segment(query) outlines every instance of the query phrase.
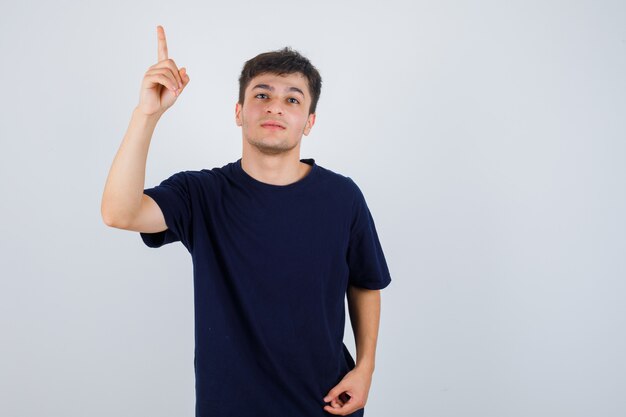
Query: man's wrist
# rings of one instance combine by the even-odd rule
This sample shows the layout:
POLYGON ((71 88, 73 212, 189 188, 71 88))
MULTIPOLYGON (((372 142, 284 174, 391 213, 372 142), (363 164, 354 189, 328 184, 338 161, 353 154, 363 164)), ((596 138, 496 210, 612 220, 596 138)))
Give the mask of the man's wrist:
POLYGON ((373 374, 375 369, 375 364, 371 361, 360 361, 362 362, 357 362, 354 369, 358 369, 360 371, 367 372, 371 374, 373 374))
POLYGON ((149 123, 156 123, 160 119, 163 114, 162 112, 159 112, 151 114, 147 114, 143 113, 139 107, 140 106, 136 106, 133 110, 133 117, 136 118, 140 119, 144 122, 149 123))

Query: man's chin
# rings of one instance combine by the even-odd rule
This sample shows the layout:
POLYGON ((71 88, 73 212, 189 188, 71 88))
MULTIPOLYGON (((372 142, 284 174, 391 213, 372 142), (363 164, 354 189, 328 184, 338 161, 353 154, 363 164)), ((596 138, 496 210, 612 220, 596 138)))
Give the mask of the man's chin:
POLYGON ((249 144, 260 152, 264 154, 271 155, 275 155, 288 152, 294 149, 298 145, 289 146, 289 144, 283 143, 270 143, 263 141, 248 141, 249 144))

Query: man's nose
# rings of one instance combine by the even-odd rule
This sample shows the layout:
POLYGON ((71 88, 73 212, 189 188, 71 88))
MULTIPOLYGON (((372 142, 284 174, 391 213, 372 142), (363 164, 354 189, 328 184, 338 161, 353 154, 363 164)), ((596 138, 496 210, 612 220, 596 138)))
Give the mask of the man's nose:
POLYGON ((269 113, 273 113, 282 114, 283 110, 278 101, 273 101, 269 103, 268 103, 266 108, 266 112, 269 113))

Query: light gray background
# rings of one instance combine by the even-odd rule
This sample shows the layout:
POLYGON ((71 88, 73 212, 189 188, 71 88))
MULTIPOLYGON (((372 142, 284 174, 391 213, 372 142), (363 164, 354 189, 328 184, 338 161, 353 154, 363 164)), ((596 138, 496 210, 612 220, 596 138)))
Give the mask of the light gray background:
MULTIPOLYGON (((352 177, 363 190, 374 218, 394 282, 382 292, 382 312, 375 373, 365 413, 369 417, 625 416, 626 412, 626 256, 626 168, 626 7, 623 1, 488 1, 282 2, 64 2, 4 2, 0 16, 1 80, 0 120, 2 190, 0 316, 0 416, 41 416, 192 416, 194 407, 192 263, 188 252, 178 243, 151 250, 142 243, 139 234, 107 227, 100 217, 101 196, 110 165, 127 128, 144 72, 157 60, 156 24, 165 27, 171 59, 187 68, 192 82, 156 127, 148 159, 146 186, 153 186, 179 170, 218 167, 241 157, 241 132, 233 120, 238 78, 243 63, 256 54, 290 45, 311 59, 324 77, 316 124, 303 140, 301 157, 352 177)), ((347 321, 345 341, 354 354, 353 334, 347 321)))

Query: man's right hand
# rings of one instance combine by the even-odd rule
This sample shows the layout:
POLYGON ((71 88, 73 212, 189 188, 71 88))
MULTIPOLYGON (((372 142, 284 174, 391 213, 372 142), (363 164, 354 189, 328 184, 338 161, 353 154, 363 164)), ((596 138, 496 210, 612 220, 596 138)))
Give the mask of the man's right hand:
POLYGON ((158 62, 147 70, 142 81, 138 110, 142 113, 149 116, 164 113, 167 109, 173 105, 177 98, 190 80, 184 67, 179 70, 173 60, 168 58, 167 44, 163 27, 157 25, 158 51, 158 62))

